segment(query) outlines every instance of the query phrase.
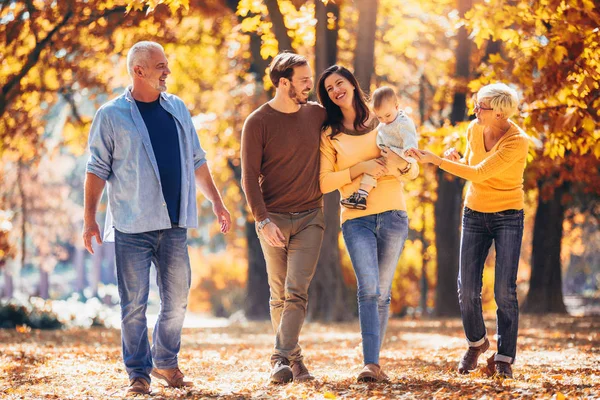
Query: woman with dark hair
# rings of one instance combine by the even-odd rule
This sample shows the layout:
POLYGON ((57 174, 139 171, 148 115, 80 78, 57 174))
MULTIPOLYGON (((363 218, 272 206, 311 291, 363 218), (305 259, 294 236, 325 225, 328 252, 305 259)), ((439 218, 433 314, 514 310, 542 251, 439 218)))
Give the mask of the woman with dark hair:
POLYGON ((387 326, 393 276, 408 233, 408 221, 403 192, 403 180, 415 179, 419 172, 416 164, 410 164, 393 152, 379 149, 376 140, 378 122, 367 105, 365 96, 353 74, 342 66, 334 65, 325 70, 319 79, 317 90, 319 100, 328 113, 321 137, 321 161, 320 184, 323 193, 339 190, 343 198, 358 190, 363 173, 378 178, 377 185, 369 194, 369 206, 365 210, 341 208, 342 232, 358 283, 358 307, 363 345, 364 367, 358 376, 358 382, 380 382, 390 380, 379 365, 379 354, 387 326))

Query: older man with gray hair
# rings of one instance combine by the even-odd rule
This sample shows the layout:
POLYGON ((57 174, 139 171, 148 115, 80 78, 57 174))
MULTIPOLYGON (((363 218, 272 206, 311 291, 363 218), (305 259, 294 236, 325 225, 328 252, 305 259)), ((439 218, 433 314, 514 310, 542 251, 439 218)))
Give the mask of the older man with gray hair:
POLYGON ((103 105, 95 115, 89 137, 90 158, 87 164, 84 194, 84 218, 83 237, 86 248, 93 254, 92 237, 102 243, 96 216, 98 203, 106 184, 108 203, 104 235, 104 241, 114 241, 119 293, 121 302, 123 359, 130 379, 128 395, 150 393, 150 375, 162 380, 172 387, 193 386, 186 380, 178 365, 181 335, 191 280, 190 264, 187 247, 187 229, 197 227, 196 183, 202 193, 212 202, 222 233, 227 233, 231 223, 229 214, 213 181, 188 110, 183 101, 175 95, 166 93, 166 80, 171 72, 162 46, 157 43, 144 41, 136 43, 130 50, 127 57, 127 67, 133 83, 122 95, 103 105), (150 281, 149 274, 151 263, 155 264, 161 304, 160 312, 154 329, 151 348, 148 339, 146 312, 150 281))

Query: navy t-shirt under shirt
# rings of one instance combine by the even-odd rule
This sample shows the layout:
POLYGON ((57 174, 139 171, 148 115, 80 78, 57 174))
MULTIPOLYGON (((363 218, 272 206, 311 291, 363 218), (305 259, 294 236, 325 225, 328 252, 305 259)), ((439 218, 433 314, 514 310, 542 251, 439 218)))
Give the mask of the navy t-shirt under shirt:
POLYGON ((163 194, 172 224, 178 224, 180 208, 181 182, 181 168, 180 151, 177 128, 173 116, 162 107, 158 100, 149 103, 136 101, 139 110, 147 128, 158 167, 163 194))

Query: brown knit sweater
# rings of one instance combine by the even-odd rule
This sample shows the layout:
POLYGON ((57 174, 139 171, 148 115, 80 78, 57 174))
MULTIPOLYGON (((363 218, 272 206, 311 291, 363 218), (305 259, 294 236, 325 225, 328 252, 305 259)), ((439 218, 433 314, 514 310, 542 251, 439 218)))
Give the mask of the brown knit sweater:
POLYGON ((241 142, 242 185, 248 203, 256 221, 261 221, 268 217, 268 212, 298 212, 322 207, 322 194, 319 187, 319 162, 320 158, 319 145, 322 125, 326 117, 325 110, 317 103, 310 102, 301 106, 299 111, 292 113, 279 112, 266 103, 253 112, 246 120, 243 129, 241 142))

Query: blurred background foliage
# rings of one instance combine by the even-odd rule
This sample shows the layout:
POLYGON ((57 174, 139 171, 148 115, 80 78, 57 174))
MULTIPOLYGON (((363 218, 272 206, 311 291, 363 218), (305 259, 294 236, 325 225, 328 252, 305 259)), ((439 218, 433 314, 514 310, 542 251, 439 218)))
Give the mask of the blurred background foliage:
MULTIPOLYGON (((235 222, 232 234, 220 236, 208 202, 199 196, 201 228, 190 232, 190 251, 194 276, 189 309, 227 317, 242 311, 247 318, 268 318, 268 290, 262 255, 240 185, 240 131, 246 116, 274 93, 266 72, 271 57, 286 49, 308 56, 316 76, 329 65, 339 63, 352 69, 367 93, 384 84, 394 87, 420 132, 420 146, 439 153, 452 145, 464 151, 466 126, 471 118, 472 94, 487 83, 501 81, 515 86, 523 101, 515 120, 532 137, 526 176, 526 223, 518 282, 519 295, 524 312, 592 312, 600 297, 599 169, 600 165, 600 13, 592 0, 559 1, 393 0, 90 0, 86 1, 2 0, 0 6, 0 288, 3 313, 32 314, 35 307, 58 315, 42 299, 85 301, 96 299, 109 307, 116 304, 114 250, 106 243, 92 257, 85 252, 80 239, 87 138, 91 119, 100 104, 119 95, 129 83, 125 65, 126 51, 138 40, 153 40, 163 44, 172 69, 168 89, 187 103, 215 178, 235 222)), ((392 311, 398 315, 457 316, 456 281, 463 181, 424 166, 418 179, 405 185, 411 229, 393 284, 392 311)), ((339 200, 335 194, 324 197, 328 226, 318 269, 311 290, 309 317, 327 322, 355 317, 355 278, 339 232, 339 200)), ((483 298, 486 311, 493 312, 493 268, 485 268, 483 298)), ((101 204, 98 220, 103 222, 105 203, 101 204)), ((486 265, 493 265, 493 250, 486 265)))

